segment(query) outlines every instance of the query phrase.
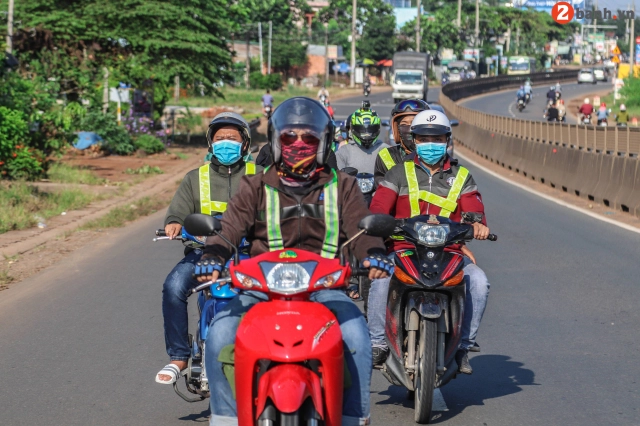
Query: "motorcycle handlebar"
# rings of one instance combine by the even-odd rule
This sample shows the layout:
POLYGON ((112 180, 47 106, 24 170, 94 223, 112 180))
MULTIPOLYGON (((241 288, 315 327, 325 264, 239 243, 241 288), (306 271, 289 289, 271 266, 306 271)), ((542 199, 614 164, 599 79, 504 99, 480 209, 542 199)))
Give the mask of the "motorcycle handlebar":
POLYGON ((369 270, 365 268, 353 268, 352 271, 352 276, 355 277, 367 277, 369 274, 369 270))
POLYGON ((155 231, 155 235, 158 236, 167 236, 166 233, 164 229, 159 229, 155 231))
POLYGON ((194 294, 207 288, 213 286, 211 285, 218 284, 220 288, 221 284, 225 284, 231 282, 231 278, 229 277, 225 277, 227 278, 222 278, 214 281, 210 281, 199 285, 194 288, 191 290, 191 294, 194 294))

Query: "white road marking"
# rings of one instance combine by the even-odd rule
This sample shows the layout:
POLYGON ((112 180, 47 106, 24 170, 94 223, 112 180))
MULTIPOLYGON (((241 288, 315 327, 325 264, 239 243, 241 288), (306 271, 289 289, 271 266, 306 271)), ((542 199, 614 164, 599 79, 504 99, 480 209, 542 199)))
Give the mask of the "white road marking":
POLYGON ((439 411, 437 412, 449 411, 443 396, 439 388, 436 388, 434 391, 433 398, 432 411, 439 411))
POLYGON ((578 212, 598 220, 617 226, 626 230, 640 234, 640 229, 630 225, 623 223, 598 215, 598 214, 547 195, 529 187, 513 181, 477 163, 466 156, 462 155, 458 152, 455 154, 466 162, 472 164, 479 169, 489 174, 494 177, 514 186, 538 196, 544 199, 578 212))
POLYGON ((511 115, 515 118, 516 116, 512 111, 512 109, 511 109, 514 104, 515 106, 515 102, 514 102, 510 104, 508 110, 511 115))

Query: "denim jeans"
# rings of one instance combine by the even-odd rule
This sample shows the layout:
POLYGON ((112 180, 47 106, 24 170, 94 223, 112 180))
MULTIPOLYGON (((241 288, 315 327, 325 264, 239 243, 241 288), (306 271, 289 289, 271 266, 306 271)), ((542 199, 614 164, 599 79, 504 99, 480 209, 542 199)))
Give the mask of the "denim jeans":
POLYGON ((166 349, 171 361, 186 361, 190 358, 191 352, 188 342, 188 322, 187 301, 190 290, 198 284, 192 277, 195 269, 195 264, 200 258, 203 253, 199 250, 194 250, 187 254, 173 269, 166 279, 163 286, 163 297, 162 304, 164 323, 166 349))
MULTIPOLYGON (((342 425, 353 426, 365 425, 369 418, 370 406, 370 386, 372 370, 372 356, 371 345, 367 335, 366 321, 357 306, 340 290, 323 290, 311 294, 311 300, 321 303, 334 312, 340 325, 344 343, 347 366, 351 376, 352 385, 344 391, 342 425)), ((242 315, 249 310, 251 306, 267 299, 264 294, 249 292, 238 295, 212 320, 205 346, 205 366, 211 389, 210 405, 212 414, 210 425, 221 426, 238 426, 236 405, 230 386, 222 370, 222 365, 218 360, 219 352, 226 346, 234 343, 237 329, 242 315)))
MULTIPOLYGON (((463 321, 462 325, 460 349, 468 350, 474 345, 479 327, 485 310, 489 293, 490 285, 484 271, 465 257, 464 276, 466 287, 466 294, 463 321)), ((373 346, 386 348, 385 334, 386 308, 389 285, 391 278, 383 278, 372 281, 368 304, 368 317, 371 342, 373 346)))

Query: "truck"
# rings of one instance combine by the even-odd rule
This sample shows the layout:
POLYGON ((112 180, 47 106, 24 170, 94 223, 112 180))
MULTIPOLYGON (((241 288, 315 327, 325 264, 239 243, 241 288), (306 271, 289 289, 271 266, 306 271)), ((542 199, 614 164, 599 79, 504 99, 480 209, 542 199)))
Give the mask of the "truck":
POLYGON ((430 57, 427 53, 403 51, 395 53, 393 57, 393 68, 391 81, 393 89, 392 96, 395 104, 403 99, 422 99, 427 102, 428 86, 428 71, 430 63, 430 57))
POLYGON ((467 73, 474 68, 471 62, 467 60, 460 60, 458 61, 452 61, 448 63, 446 71, 448 74, 449 82, 458 82, 463 80, 463 75, 467 73))

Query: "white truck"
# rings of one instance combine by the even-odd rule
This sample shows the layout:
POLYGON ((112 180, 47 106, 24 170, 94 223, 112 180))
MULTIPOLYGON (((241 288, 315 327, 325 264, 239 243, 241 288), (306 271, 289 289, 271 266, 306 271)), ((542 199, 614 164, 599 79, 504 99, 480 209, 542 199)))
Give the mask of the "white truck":
POLYGON ((395 104, 403 99, 422 99, 427 102, 428 84, 428 73, 430 56, 426 53, 414 52, 396 52, 393 57, 393 72, 391 80, 393 91, 392 96, 395 104))

